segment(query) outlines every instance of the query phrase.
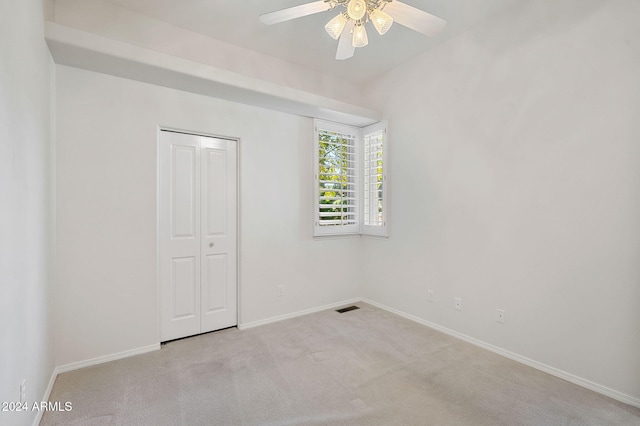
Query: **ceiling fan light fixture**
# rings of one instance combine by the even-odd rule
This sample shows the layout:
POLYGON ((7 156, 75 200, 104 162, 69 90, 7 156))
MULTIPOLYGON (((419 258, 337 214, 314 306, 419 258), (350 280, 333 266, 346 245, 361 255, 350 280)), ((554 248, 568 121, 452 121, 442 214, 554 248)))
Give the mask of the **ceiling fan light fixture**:
POLYGON ((355 21, 359 21, 363 18, 367 11, 367 6, 365 0, 350 0, 347 9, 347 13, 350 18, 355 21))
POLYGON ((380 35, 386 34, 394 23, 410 29, 427 36, 434 36, 442 32, 446 24, 446 20, 404 3, 403 0, 307 0, 307 3, 260 15, 260 20, 265 24, 270 25, 340 8, 342 12, 326 23, 325 29, 331 37, 338 40, 338 47, 336 55, 336 60, 343 60, 353 57, 356 47, 363 47, 368 45, 368 36, 364 26, 370 21, 380 35))
POLYGON ((340 13, 340 14, 333 18, 326 24, 325 29, 332 38, 337 40, 340 36, 345 27, 345 26, 349 19, 344 13, 340 13))
POLYGON ((374 9, 369 15, 371 21, 373 25, 377 31, 380 35, 384 35, 391 27, 393 23, 393 18, 388 14, 384 12, 379 9, 374 9))
POLYGON ((359 24, 355 26, 353 33, 352 46, 355 48, 364 47, 368 45, 368 38, 366 30, 363 24, 359 24))

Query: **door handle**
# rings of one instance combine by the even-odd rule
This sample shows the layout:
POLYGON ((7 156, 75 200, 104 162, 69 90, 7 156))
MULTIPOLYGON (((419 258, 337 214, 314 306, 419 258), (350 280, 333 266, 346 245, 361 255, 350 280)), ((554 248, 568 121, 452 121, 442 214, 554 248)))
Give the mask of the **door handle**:
POLYGON ((212 242, 210 242, 209 245, 210 248, 213 248, 214 247, 214 243, 212 242))

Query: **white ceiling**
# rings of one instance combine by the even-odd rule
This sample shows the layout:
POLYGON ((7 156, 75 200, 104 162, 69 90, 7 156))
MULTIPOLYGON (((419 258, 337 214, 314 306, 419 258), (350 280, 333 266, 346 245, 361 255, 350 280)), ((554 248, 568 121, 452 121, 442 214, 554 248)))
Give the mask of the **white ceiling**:
POLYGON ((429 38, 399 25, 394 25, 386 35, 380 36, 372 29, 367 28, 369 36, 369 46, 357 49, 354 57, 345 61, 334 60, 337 43, 325 33, 324 25, 335 15, 336 11, 325 12, 270 26, 263 25, 258 18, 261 14, 306 3, 313 0, 107 0, 107 1, 186 29, 232 44, 302 65, 320 72, 348 79, 358 83, 366 82, 440 43, 468 29, 523 0, 402 0, 406 3, 447 20, 448 24, 443 33, 433 38, 429 38))

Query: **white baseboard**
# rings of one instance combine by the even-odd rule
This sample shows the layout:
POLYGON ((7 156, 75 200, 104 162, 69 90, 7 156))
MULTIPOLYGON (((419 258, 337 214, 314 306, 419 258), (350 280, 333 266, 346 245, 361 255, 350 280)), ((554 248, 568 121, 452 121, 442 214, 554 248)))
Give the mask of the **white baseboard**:
POLYGON ((248 323, 238 324, 238 329, 242 330, 272 323, 309 314, 321 311, 335 308, 359 302, 363 298, 354 298, 338 302, 304 310, 282 315, 248 323))
POLYGON ((59 374, 75 370, 108 362, 133 356, 150 352, 160 349, 160 343, 156 343, 156 344, 112 354, 94 358, 82 361, 71 363, 56 367, 56 373, 59 374))
POLYGON ((362 298, 361 301, 369 304, 444 333, 500 355, 575 384, 604 395, 621 402, 640 408, 640 399, 634 397, 593 382, 556 368, 528 358, 482 341, 423 319, 366 298, 362 298))
MULTIPOLYGON (((47 387, 45 390, 43 395, 40 401, 48 401, 56 379, 58 374, 57 368, 54 368, 47 387)), ((38 410, 35 417, 33 422, 33 426, 38 426, 42 418, 44 411, 38 410)))

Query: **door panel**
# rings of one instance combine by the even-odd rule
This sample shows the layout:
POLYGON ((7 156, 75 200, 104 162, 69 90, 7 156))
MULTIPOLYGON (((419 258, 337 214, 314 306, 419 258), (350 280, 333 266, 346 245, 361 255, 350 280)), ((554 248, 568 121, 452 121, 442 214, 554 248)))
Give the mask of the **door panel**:
POLYGON ((171 218, 173 234, 171 238, 195 238, 195 230, 196 186, 196 148, 193 146, 183 146, 172 143, 171 150, 171 218))
POLYGON ((202 320, 201 327, 203 332, 229 327, 237 324, 236 229, 236 145, 236 141, 208 138, 201 139, 202 195, 202 216, 208 219, 203 220, 201 247, 203 259, 207 259, 202 266, 202 320))
POLYGON ((196 266, 196 260, 193 256, 186 258, 176 258, 172 259, 172 268, 171 281, 173 300, 172 319, 184 319, 197 316, 197 287, 199 284, 196 280, 197 273, 196 266))
POLYGON ((203 159, 205 163, 203 168, 206 172, 203 189, 205 191, 204 198, 206 205, 207 212, 206 216, 207 220, 205 234, 206 236, 223 235, 227 234, 227 225, 226 221, 227 213, 228 196, 227 189, 227 175, 228 171, 227 160, 227 150, 219 149, 205 148, 203 159))
POLYGON ((201 277, 200 254, 200 182, 198 178, 200 171, 199 144, 187 135, 162 131, 159 149, 159 166, 161 172, 159 176, 159 267, 161 294, 161 341, 170 340, 188 335, 200 333, 200 281, 201 277))
POLYGON ((237 141, 161 131, 159 146, 159 267, 161 323, 161 342, 237 325, 237 223, 236 214, 237 196, 236 159, 237 141))
POLYGON ((226 310, 228 301, 227 292, 227 268, 228 260, 226 254, 207 255, 205 262, 206 273, 202 275, 206 277, 206 282, 203 283, 203 299, 202 312, 205 314, 210 314, 226 310))

